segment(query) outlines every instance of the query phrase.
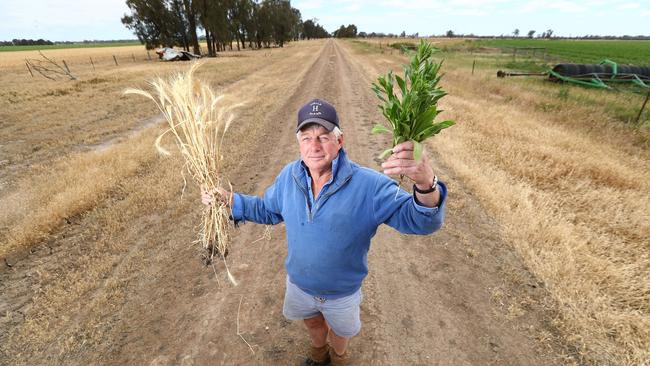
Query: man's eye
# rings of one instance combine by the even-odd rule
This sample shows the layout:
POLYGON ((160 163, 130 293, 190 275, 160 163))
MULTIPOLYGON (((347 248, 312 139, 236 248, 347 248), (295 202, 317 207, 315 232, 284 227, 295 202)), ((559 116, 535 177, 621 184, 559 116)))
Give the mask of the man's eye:
POLYGON ((323 137, 319 137, 320 142, 323 142, 324 143, 329 141, 329 138, 327 137, 321 136, 323 137))

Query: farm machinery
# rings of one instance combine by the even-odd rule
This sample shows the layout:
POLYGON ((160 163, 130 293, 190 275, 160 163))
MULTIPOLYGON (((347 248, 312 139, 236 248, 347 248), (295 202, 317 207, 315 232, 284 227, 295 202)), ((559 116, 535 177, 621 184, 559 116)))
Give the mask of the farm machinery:
POLYGON ((509 72, 500 70, 496 73, 498 77, 520 76, 547 76, 549 80, 557 82, 566 82, 591 87, 607 89, 612 89, 612 84, 622 84, 633 85, 645 89, 650 89, 650 66, 619 65, 615 62, 608 60, 604 60, 597 64, 557 64, 553 68, 541 73, 519 72, 509 72))

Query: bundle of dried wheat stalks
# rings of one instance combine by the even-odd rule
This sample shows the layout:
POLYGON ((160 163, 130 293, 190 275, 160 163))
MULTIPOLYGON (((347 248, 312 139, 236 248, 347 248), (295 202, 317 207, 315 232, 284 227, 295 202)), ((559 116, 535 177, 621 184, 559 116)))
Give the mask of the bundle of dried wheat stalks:
MULTIPOLYGON (((200 63, 194 62, 187 72, 179 72, 166 80, 159 77, 149 82, 154 94, 141 89, 128 88, 124 93, 142 95, 152 100, 163 113, 170 127, 158 137, 155 144, 158 151, 166 156, 171 154, 160 145, 163 137, 169 133, 173 135, 185 161, 185 167, 195 182, 199 184, 201 189, 208 192, 214 192, 225 183, 229 184, 223 176, 220 163, 222 159, 221 150, 225 134, 234 118, 233 110, 245 103, 230 104, 224 103, 224 95, 216 95, 209 86, 194 78, 194 73, 200 63)), ((236 285, 236 281, 229 271, 225 260, 230 243, 230 239, 228 230, 230 210, 225 200, 215 200, 214 204, 204 207, 201 230, 198 241, 209 253, 209 262, 217 255, 222 258, 230 281, 236 285)))

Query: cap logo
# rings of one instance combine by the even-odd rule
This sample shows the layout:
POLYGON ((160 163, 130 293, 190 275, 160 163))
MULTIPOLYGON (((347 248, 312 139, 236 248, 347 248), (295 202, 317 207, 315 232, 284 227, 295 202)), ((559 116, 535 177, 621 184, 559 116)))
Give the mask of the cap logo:
POLYGON ((316 115, 321 115, 322 113, 319 109, 319 107, 323 104, 316 102, 311 103, 312 111, 308 113, 313 116, 316 115))

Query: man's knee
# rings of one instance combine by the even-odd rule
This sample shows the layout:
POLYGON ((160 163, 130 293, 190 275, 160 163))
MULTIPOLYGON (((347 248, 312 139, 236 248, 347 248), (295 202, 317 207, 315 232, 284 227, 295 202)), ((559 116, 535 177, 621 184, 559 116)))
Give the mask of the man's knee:
POLYGON ((318 314, 317 316, 311 318, 305 319, 304 320, 305 325, 309 328, 317 328, 324 327, 325 325, 325 320, 322 314, 318 314))

